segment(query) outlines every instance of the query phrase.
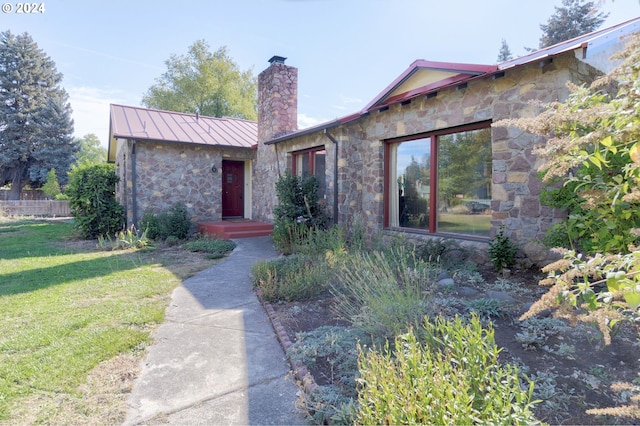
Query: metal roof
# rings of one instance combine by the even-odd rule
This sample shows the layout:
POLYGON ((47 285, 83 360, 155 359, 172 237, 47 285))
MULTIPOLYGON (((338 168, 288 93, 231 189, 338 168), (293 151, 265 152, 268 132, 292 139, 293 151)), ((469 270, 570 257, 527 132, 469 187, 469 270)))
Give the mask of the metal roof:
POLYGON ((221 118, 202 116, 195 114, 190 114, 111 104, 110 109, 111 116, 110 139, 116 138, 173 142, 226 147, 251 148, 257 144, 257 122, 234 118, 221 118))
POLYGON ((397 78, 361 110, 350 115, 272 139, 265 144, 275 144, 296 137, 332 128, 337 126, 360 118, 374 111, 382 109, 394 104, 409 102, 414 98, 425 95, 433 94, 448 88, 460 86, 467 82, 496 75, 510 69, 545 59, 560 54, 579 49, 583 50, 582 57, 586 58, 598 52, 602 51, 604 47, 619 43, 624 36, 640 31, 640 17, 566 41, 496 65, 487 65, 437 62, 422 60, 416 60, 397 78), (434 73, 443 76, 438 80, 420 79, 421 74, 434 73), (428 84, 411 86, 406 83, 411 79, 419 81, 428 81, 428 84), (404 91, 405 86, 408 90, 404 91))
POLYGON ((499 70, 506 70, 513 67, 537 61, 566 52, 578 49, 585 49, 583 57, 587 58, 588 56, 596 53, 605 46, 618 43, 626 36, 634 33, 640 31, 640 17, 630 20, 565 41, 514 59, 498 64, 499 70))

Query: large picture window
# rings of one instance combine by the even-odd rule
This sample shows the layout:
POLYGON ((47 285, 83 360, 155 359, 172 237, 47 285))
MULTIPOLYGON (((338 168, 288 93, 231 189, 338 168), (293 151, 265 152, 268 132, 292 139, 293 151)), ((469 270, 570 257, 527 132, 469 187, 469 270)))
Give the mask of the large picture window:
POLYGON ((324 147, 320 147, 294 153, 293 154, 293 161, 292 163, 293 173, 299 176, 304 176, 311 175, 315 176, 318 182, 318 193, 319 197, 324 198, 326 190, 326 180, 325 176, 326 168, 326 151, 324 147))
POLYGON ((487 124, 458 128, 452 131, 427 134, 415 139, 391 141, 386 145, 387 183, 387 191, 386 226, 391 227, 414 229, 431 233, 454 234, 488 238, 490 230, 491 210, 491 131, 487 124))

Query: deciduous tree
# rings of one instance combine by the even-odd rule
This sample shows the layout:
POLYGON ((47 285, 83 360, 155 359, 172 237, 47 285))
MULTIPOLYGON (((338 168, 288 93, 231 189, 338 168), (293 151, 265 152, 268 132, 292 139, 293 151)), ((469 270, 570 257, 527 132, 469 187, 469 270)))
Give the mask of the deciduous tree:
POLYGON ((232 117, 256 120, 257 82, 251 71, 241 71, 228 54, 226 46, 212 53, 204 40, 199 40, 190 46, 187 54, 178 56, 173 53, 166 62, 167 70, 149 89, 143 97, 142 103, 147 107, 179 112, 194 113, 216 117, 232 117))
POLYGON ((107 159, 107 150, 101 146, 101 142, 95 134, 91 133, 80 138, 76 138, 76 142, 78 145, 79 149, 76 155, 76 162, 77 166, 89 165, 106 163, 107 159))
POLYGON ((73 124, 71 117, 71 109, 66 91, 60 86, 62 75, 57 72, 54 62, 42 51, 28 34, 15 35, 8 31, 0 33, 0 184, 11 184, 9 199, 19 199, 20 190, 27 184, 37 187, 45 183, 48 171, 55 168, 62 183, 66 182, 67 172, 74 161, 77 147, 72 138, 73 124))

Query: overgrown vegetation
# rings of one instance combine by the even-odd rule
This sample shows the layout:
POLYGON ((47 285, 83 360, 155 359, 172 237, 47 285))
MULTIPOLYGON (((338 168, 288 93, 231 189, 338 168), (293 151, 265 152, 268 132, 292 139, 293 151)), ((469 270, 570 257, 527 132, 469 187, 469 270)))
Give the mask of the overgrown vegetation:
POLYGON ((192 225, 191 221, 191 217, 185 205, 181 203, 176 203, 167 210, 156 214, 152 212, 145 212, 140 222, 140 226, 146 233, 148 237, 153 240, 179 240, 184 240, 189 236, 192 225))
POLYGON ((115 172, 115 166, 111 164, 97 164, 74 168, 69 174, 69 182, 66 192, 70 199, 71 212, 75 220, 75 225, 83 238, 91 239, 100 236, 112 236, 124 229, 124 209, 115 199, 115 186, 119 179, 115 172))
MULTIPOLYGON (((525 317, 560 304, 568 308, 564 311, 575 320, 598 324, 605 337, 606 343, 610 343, 610 330, 618 325, 620 320, 638 321, 640 317, 640 253, 636 245, 640 234, 640 57, 640 34, 627 39, 627 49, 616 58, 623 62, 608 75, 598 79, 588 87, 569 86, 572 93, 564 103, 551 103, 543 113, 531 118, 503 122, 496 125, 513 125, 536 134, 554 136, 536 151, 544 161, 540 169, 544 182, 548 184, 556 183, 556 189, 549 190, 546 195, 552 206, 565 208, 568 212, 568 219, 556 229, 556 236, 566 232, 567 242, 564 259, 543 269, 550 275, 541 284, 552 287, 525 317)), ((561 241, 557 237, 550 240, 561 241)))
POLYGON ((451 320, 440 318, 426 319, 421 330, 412 330, 395 338, 392 347, 389 343, 382 349, 371 350, 361 347, 358 362, 360 376, 358 380, 358 406, 356 424, 485 424, 502 423, 527 425, 539 423, 533 415, 532 403, 533 382, 523 383, 516 366, 498 363, 499 350, 495 343, 492 327, 484 328, 477 316, 472 316, 469 322, 458 318, 451 320))
POLYGON ((146 235, 146 232, 140 233, 133 225, 126 230, 117 232, 113 238, 108 235, 98 237, 98 248, 116 250, 133 249, 140 249, 148 247, 150 242, 146 235))
POLYGON ((284 254, 293 253, 296 245, 302 244, 312 230, 323 229, 328 225, 328 217, 323 206, 319 203, 318 184, 317 179, 312 175, 301 177, 293 174, 288 170, 276 181, 276 192, 278 203, 273 212, 275 217, 273 235, 275 247, 284 254))
MULTIPOLYGON (((295 245, 296 254, 271 261, 258 263, 253 269, 254 285, 260 288, 264 298, 273 302, 304 300, 328 293, 332 293, 337 317, 347 322, 349 327, 322 327, 310 332, 298 334, 287 354, 291 359, 303 361, 307 366, 322 365, 327 377, 317 377, 322 383, 310 393, 303 395, 301 403, 314 423, 348 424, 367 420, 377 424, 384 420, 367 418, 375 408, 364 415, 361 398, 366 398, 368 405, 384 404, 383 397, 396 393, 394 386, 400 386, 406 365, 398 367, 396 380, 376 382, 380 394, 364 396, 364 387, 358 388, 356 382, 364 383, 362 368, 358 369, 358 343, 377 349, 381 361, 396 362, 395 339, 425 328, 424 319, 446 311, 448 287, 437 284, 443 268, 442 256, 450 255, 458 267, 464 267, 466 252, 450 240, 410 241, 400 237, 371 242, 367 249, 360 239, 356 221, 353 229, 339 227, 310 231, 306 240, 295 245), (387 341, 387 352, 381 349, 387 341)), ((521 391, 516 398, 512 392, 520 391, 520 378, 516 370, 509 367, 492 367, 501 386, 489 391, 495 383, 487 384, 485 402, 505 398, 502 405, 496 403, 484 411, 496 416, 512 409, 511 420, 533 419, 528 391, 521 391)), ((475 311, 487 317, 503 315, 506 311, 502 304, 494 300, 484 299, 476 304, 469 305, 469 312, 475 311)), ((404 384, 412 391, 402 393, 407 399, 402 404, 412 407, 422 406, 429 389, 424 378, 419 378, 425 382, 424 392, 416 392, 411 384, 404 384)), ((482 355, 493 342, 489 338, 492 326, 487 322, 488 331, 479 332, 486 343, 470 356, 486 359, 497 355, 497 350, 482 355)), ((466 369, 468 375, 458 383, 484 383, 485 371, 478 367, 472 370, 466 369)), ((476 337, 464 335, 472 329, 464 325, 456 335, 470 346, 476 337)), ((460 280, 467 276, 472 280, 474 275, 468 270, 458 272, 452 261, 449 272, 460 280)), ((419 331, 415 348, 425 347, 426 332, 419 331)), ((414 417, 416 422, 427 421, 425 417, 414 417)), ((389 373, 394 368, 387 364, 383 368, 389 373)), ((469 397, 461 395, 455 404, 469 397)), ((437 422, 438 417, 431 417, 430 423, 437 422)), ((445 380, 443 375, 432 380, 445 380)), ((467 323, 459 317, 459 324, 467 323)), ((377 369, 372 376, 381 374, 377 369)), ((472 318, 480 318, 475 314, 470 314, 472 318)))

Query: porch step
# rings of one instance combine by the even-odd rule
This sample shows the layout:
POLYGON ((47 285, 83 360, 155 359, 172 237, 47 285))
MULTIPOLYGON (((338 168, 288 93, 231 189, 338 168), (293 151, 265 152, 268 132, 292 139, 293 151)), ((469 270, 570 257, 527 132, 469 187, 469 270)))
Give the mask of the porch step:
POLYGON ((202 234, 214 236, 218 238, 225 239, 245 238, 271 235, 273 230, 273 225, 250 220, 236 221, 231 221, 221 220, 223 221, 207 222, 202 222, 198 224, 197 231, 202 234))

